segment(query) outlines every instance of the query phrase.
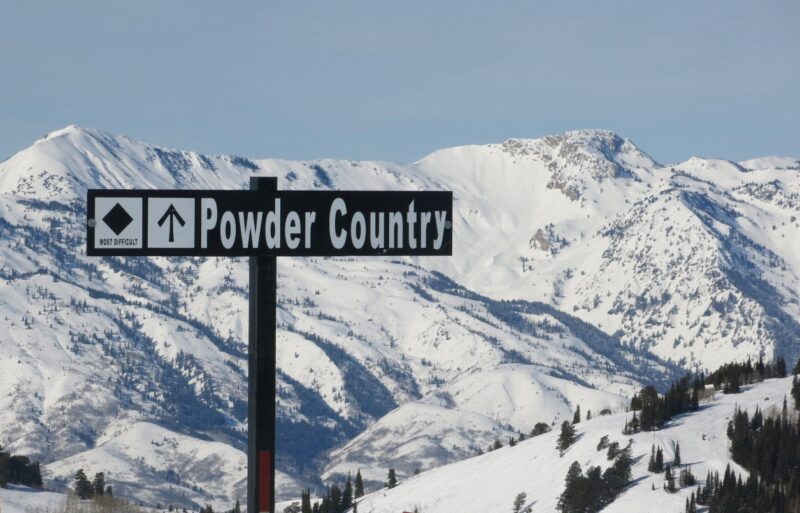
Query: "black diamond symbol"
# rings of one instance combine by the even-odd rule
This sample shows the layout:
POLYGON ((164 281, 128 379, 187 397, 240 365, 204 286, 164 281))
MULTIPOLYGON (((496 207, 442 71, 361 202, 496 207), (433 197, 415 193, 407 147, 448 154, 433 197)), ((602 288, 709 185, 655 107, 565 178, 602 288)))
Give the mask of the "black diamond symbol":
POLYGON ((102 219, 111 229, 116 235, 118 235, 134 220, 118 202, 102 219))

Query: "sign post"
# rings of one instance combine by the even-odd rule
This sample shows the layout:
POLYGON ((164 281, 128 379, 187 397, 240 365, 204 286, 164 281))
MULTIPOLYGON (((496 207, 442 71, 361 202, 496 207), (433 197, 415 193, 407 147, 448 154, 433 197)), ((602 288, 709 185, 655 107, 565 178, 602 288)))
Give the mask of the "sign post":
MULTIPOLYGON (((277 265, 276 256, 250 256, 249 261, 249 362, 248 385, 248 465, 247 512, 274 513, 275 481, 274 469, 276 409, 276 315, 277 265)), ((277 192, 277 179, 272 177, 251 177, 249 190, 277 192)))
POLYGON ((200 256, 249 257, 249 281, 248 468, 247 501, 248 513, 275 513, 276 363, 276 328, 277 256, 363 256, 452 255, 452 192, 445 191, 278 191, 275 177, 251 177, 250 191, 200 190, 89 190, 87 194, 87 256, 200 256))

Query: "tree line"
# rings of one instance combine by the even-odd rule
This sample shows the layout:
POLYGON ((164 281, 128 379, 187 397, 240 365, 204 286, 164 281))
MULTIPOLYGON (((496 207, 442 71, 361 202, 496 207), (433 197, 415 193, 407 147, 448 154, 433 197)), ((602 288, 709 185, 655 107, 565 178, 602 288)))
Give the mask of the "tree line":
POLYGON ((786 505, 786 495, 776 487, 764 486, 754 472, 744 481, 741 475, 737 475, 727 464, 723 477, 720 478, 719 472, 708 473, 705 484, 698 487, 697 493, 692 493, 686 501, 685 513, 697 513, 699 506, 707 506, 707 513, 722 513, 737 512, 760 513, 789 513, 798 511, 795 505, 792 509, 786 505))
MULTIPOLYGON (((731 363, 723 365, 715 371, 707 375, 700 373, 695 375, 689 374, 674 382, 662 397, 653 385, 645 387, 632 397, 630 405, 633 415, 623 429, 623 434, 631 434, 641 431, 652 431, 661 429, 666 422, 677 415, 698 410, 701 396, 708 385, 713 385, 714 390, 722 390, 725 394, 739 393, 743 385, 753 384, 767 379, 785 377, 787 372, 786 362, 781 356, 771 363, 765 363, 761 356, 757 363, 753 364, 750 359, 743 363, 731 363)), ((800 369, 800 360, 795 368, 795 375, 800 369)), ((797 385, 797 395, 800 399, 800 385, 797 385)))
POLYGON ((751 417, 748 412, 737 408, 732 419, 729 423, 727 434, 731 444, 730 448, 732 459, 750 472, 750 477, 743 490, 724 487, 725 481, 723 476, 722 488, 718 494, 711 493, 712 498, 721 501, 732 496, 738 501, 754 508, 765 501, 773 506, 769 513, 800 512, 800 469, 797 464, 800 460, 800 422, 796 415, 791 415, 785 398, 780 415, 770 417, 765 415, 757 408, 751 417))
MULTIPOLYGON (((730 363, 722 366, 705 378, 705 382, 714 385, 715 390, 721 390, 727 394, 740 392, 741 386, 755 383, 772 378, 784 378, 787 374, 787 366, 784 358, 780 357, 771 363, 764 363, 763 357, 759 357, 758 363, 752 364, 750 359, 743 363, 730 363)), ((799 370, 796 365, 795 374, 799 370)))
POLYGON ((37 488, 41 488, 43 485, 39 463, 31 461, 27 456, 17 455, 12 455, 10 452, 3 450, 0 445, 0 487, 4 487, 8 484, 17 484, 37 488))
MULTIPOLYGON (((734 461, 750 472, 746 480, 727 467, 721 479, 718 472, 708 474, 705 486, 701 486, 686 502, 685 513, 697 513, 697 506, 708 506, 707 513, 725 513, 731 511, 744 511, 752 513, 793 513, 800 510, 800 419, 794 413, 790 414, 786 397, 780 414, 765 416, 758 406, 751 416, 748 412, 737 407, 727 429, 731 456, 734 461)), ((773 363, 765 365, 761 359, 753 366, 749 361, 743 364, 727 364, 708 377, 717 390, 722 388, 725 393, 738 393, 742 384, 750 384, 769 378, 786 377, 786 363, 781 357, 773 363)), ((800 409, 800 383, 797 376, 800 371, 800 360, 793 369, 794 376, 791 391, 795 404, 795 409, 800 409)))
MULTIPOLYGON (((365 495, 363 479, 359 469, 355 477, 355 483, 353 483, 349 473, 343 489, 335 484, 327 488, 325 494, 320 501, 311 503, 311 493, 310 489, 304 490, 301 495, 300 513, 343 513, 353 507, 353 512, 357 513, 357 503, 355 500, 365 495)), ((387 488, 394 488, 397 483, 396 475, 394 469, 390 469, 387 484, 387 488)))
POLYGON ((623 434, 631 434, 641 431, 651 431, 659 429, 671 418, 679 414, 697 410, 699 406, 699 393, 705 386, 702 376, 693 378, 689 374, 672 383, 665 395, 660 396, 654 386, 647 386, 632 397, 630 407, 633 412, 633 417, 628 421, 623 429, 623 434))

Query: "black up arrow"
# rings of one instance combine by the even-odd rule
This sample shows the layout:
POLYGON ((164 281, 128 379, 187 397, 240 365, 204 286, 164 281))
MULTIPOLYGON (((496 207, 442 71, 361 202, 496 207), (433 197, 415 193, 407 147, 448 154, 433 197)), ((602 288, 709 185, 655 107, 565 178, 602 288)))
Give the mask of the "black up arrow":
POLYGON ((169 239, 168 239, 170 243, 174 242, 174 221, 177 220, 180 226, 184 226, 185 222, 175 208, 171 203, 168 209, 158 222, 158 226, 163 226, 169 217, 169 239))

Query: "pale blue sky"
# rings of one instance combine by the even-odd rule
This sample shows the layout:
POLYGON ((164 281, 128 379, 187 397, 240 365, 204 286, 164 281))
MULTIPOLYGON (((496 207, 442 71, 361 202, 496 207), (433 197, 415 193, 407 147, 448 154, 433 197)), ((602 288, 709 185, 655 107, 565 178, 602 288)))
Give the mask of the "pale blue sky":
POLYGON ((578 128, 607 128, 633 140, 660 162, 673 162, 695 155, 741 159, 770 154, 800 157, 800 8, 797 1, 564 2, 524 1, 242 1, 230 2, 197 0, 73 1, 0 0, 0 161, 47 132, 71 123, 125 134, 150 143, 214 153, 232 153, 253 157, 382 159, 409 162, 445 145, 498 142, 510 137, 535 137, 578 128))

